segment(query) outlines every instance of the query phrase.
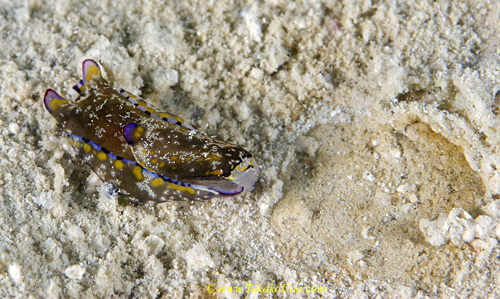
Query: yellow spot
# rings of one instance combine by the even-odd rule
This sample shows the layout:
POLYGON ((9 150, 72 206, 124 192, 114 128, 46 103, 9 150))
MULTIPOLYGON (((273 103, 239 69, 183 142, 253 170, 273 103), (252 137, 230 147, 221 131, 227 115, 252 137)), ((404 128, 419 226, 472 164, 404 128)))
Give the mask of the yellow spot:
POLYGON ((140 162, 140 165, 143 167, 145 167, 145 164, 142 162, 140 162))
POLYGON ((221 161, 222 159, 221 157, 214 155, 209 155, 208 157, 210 161, 221 161))
POLYGON ((138 127, 134 132, 134 134, 133 134, 136 139, 139 139, 141 137, 141 133, 145 131, 144 130, 142 127, 138 127))
POLYGON ((84 144, 83 147, 84 152, 88 153, 89 152, 91 151, 91 146, 88 144, 84 144))
POLYGON ((141 107, 145 107, 148 105, 146 103, 142 101, 138 101, 138 103, 141 107))
POLYGON ((181 191, 182 192, 186 192, 192 194, 196 193, 195 192, 194 189, 190 187, 177 185, 172 183, 169 183, 167 186, 168 189, 172 189, 181 191))
POLYGON ((165 164, 166 163, 162 161, 161 163, 160 161, 159 167, 163 167, 165 164))
POLYGON ((97 155, 98 160, 103 161, 105 161, 107 157, 107 155, 103 152, 99 152, 97 155))
POLYGON ((142 152, 143 153, 145 154, 146 153, 146 149, 143 149, 142 152))
POLYGON ((148 107, 145 109, 151 113, 155 113, 155 109, 148 107))
POLYGON ((189 156, 185 158, 185 161, 188 162, 191 160, 191 157, 189 156))
POLYGON ((223 172, 222 169, 220 169, 213 171, 212 174, 220 176, 220 174, 221 176, 223 172))
POLYGON ((97 152, 94 150, 91 152, 95 155, 97 155, 97 152))
POLYGON ((101 77, 101 73, 99 69, 100 68, 95 65, 90 65, 87 69, 86 77, 86 81, 92 81, 90 80, 95 79, 99 80, 101 77))
POLYGON ((81 144, 80 141, 77 140, 75 143, 75 147, 78 148, 79 148, 81 144))
POLYGON ((118 170, 119 170, 123 169, 124 165, 124 163, 122 161, 118 160, 116 160, 114 164, 115 168, 118 170))
POLYGON ((156 164, 158 162, 158 158, 157 160, 156 158, 152 160, 151 163, 156 164))
POLYGON ((211 173, 208 171, 206 171, 205 174, 207 176, 211 173))
POLYGON ((164 180, 161 178, 156 178, 154 179, 153 179, 151 183, 152 187, 158 187, 163 185, 164 184, 164 180))
POLYGON ((138 166, 137 166, 133 169, 133 173, 138 180, 142 180, 143 179, 142 172, 142 168, 138 166))
POLYGON ((74 140, 71 138, 68 139, 70 144, 73 146, 74 144, 74 140))
POLYGON ((49 107, 50 111, 54 111, 56 110, 62 105, 66 104, 69 101, 65 100, 61 100, 56 98, 52 98, 49 103, 49 107))
POLYGON ((197 159, 197 162, 201 162, 205 160, 203 159, 205 158, 201 157, 197 159))
POLYGON ((178 161, 178 157, 179 156, 175 155, 169 158, 172 159, 170 160, 177 162, 178 161))
POLYGON ((149 155, 154 155, 154 151, 153 151, 149 153, 151 154, 149 155))

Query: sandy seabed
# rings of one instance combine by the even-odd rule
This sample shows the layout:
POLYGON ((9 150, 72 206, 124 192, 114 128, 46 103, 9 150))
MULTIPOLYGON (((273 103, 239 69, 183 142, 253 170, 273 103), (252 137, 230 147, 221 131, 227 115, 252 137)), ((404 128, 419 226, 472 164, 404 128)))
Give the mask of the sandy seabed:
POLYGON ((499 297, 500 271, 500 131, 500 2, 496 1, 279 1, 257 2, 213 1, 145 1, 128 5, 117 1, 32 1, 0 1, 0 297, 86 298, 253 297, 397 297, 402 298, 499 297), (253 152, 262 170, 255 190, 240 197, 199 202, 174 202, 142 206, 123 204, 119 197, 107 195, 107 186, 80 161, 41 101, 46 88, 52 88, 68 98, 77 98, 71 87, 81 79, 81 62, 88 57, 99 61, 110 84, 142 96, 152 106, 181 116, 194 127, 241 145, 253 152))

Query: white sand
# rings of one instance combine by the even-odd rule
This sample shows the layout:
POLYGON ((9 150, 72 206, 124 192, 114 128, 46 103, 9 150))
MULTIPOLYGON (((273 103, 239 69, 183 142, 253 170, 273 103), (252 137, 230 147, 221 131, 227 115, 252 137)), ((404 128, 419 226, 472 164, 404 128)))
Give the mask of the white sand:
POLYGON ((138 5, 92 1, 0 1, 0 297, 153 297, 205 297, 213 285, 216 297, 238 298, 245 291, 279 285, 304 288, 296 297, 311 297, 306 287, 325 287, 323 297, 468 297, 500 297, 500 265, 498 240, 500 236, 500 131, 499 99, 494 97, 500 86, 500 5, 498 1, 425 2, 409 0, 397 5, 389 1, 308 2, 270 1, 265 4, 236 4, 232 1, 170 2, 147 0, 138 5), (86 58, 99 60, 111 84, 142 96, 152 105, 182 117, 195 127, 246 147, 255 154, 261 167, 261 178, 253 192, 234 199, 218 199, 202 203, 167 203, 149 207, 119 204, 118 198, 105 196, 107 187, 76 156, 42 103, 43 92, 49 87, 68 97, 76 97, 71 87, 81 79, 80 64, 86 58), (223 287, 242 287, 234 293, 221 293, 223 287))

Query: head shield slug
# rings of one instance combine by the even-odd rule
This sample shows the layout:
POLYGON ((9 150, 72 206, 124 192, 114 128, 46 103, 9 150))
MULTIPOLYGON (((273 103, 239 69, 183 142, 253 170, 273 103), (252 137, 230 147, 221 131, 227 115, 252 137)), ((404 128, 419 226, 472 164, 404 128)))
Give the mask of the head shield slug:
POLYGON ((158 112, 151 108, 140 98, 122 89, 113 89, 102 77, 99 66, 95 61, 88 59, 83 62, 83 79, 73 88, 81 95, 74 101, 68 101, 51 89, 47 90, 44 99, 44 106, 66 132, 69 141, 83 161, 104 181, 110 182, 120 190, 121 194, 135 198, 140 202, 162 202, 170 200, 205 200, 214 197, 239 195, 246 190, 251 190, 258 177, 258 168, 254 161, 250 152, 236 145, 215 139, 194 129, 177 116, 168 113, 158 112))

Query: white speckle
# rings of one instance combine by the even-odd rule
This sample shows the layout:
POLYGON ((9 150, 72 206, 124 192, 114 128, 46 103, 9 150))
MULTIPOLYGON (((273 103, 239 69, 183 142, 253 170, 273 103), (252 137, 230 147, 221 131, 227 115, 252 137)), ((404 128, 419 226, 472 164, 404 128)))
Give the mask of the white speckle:
POLYGON ((20 266, 16 263, 12 263, 14 264, 9 265, 8 272, 12 280, 17 283, 21 283, 22 281, 22 276, 20 266))
POLYGON ((234 107, 234 109, 238 117, 239 122, 240 121, 243 121, 247 119, 250 115, 250 110, 247 104, 243 102, 240 103, 234 107))
POLYGON ((406 193, 408 190, 408 185, 406 184, 402 184, 398 186, 396 190, 399 193, 406 193))
POLYGON ((69 278, 72 279, 81 280, 86 271, 85 268, 79 265, 73 265, 64 270, 64 274, 69 278))
POLYGON ((257 80, 263 79, 262 78, 264 74, 264 71, 262 69, 255 67, 253 67, 249 74, 250 76, 251 77, 257 80))
POLYGON ((366 170, 363 174, 363 179, 368 180, 366 181, 371 181, 371 182, 375 181, 375 177, 374 176, 371 172, 367 171, 366 170))
POLYGON ((163 247, 165 242, 160 238, 154 235, 151 235, 147 237, 145 241, 148 245, 152 254, 156 254, 160 253, 160 252, 163 247))
POLYGON ((240 13, 240 15, 244 20, 246 26, 250 37, 251 38, 255 41, 260 42, 262 33, 261 29, 260 20, 256 13, 254 13, 252 9, 250 11, 249 9, 245 7, 240 13))
POLYGON ((415 203, 419 201, 418 197, 416 193, 412 192, 413 193, 408 194, 408 199, 411 203, 415 203))
POLYGON ((361 233, 361 234, 365 240, 374 240, 375 238, 374 236, 370 236, 369 233, 369 232, 371 228, 366 226, 362 228, 361 233))
POLYGON ((8 129, 11 134, 15 134, 15 135, 19 133, 20 132, 20 128, 18 124, 16 123, 9 123, 8 128, 8 129))
POLYGON ((336 108, 336 109, 331 111, 330 113, 330 117, 332 117, 332 118, 338 114, 342 112, 340 108, 336 108))

